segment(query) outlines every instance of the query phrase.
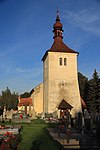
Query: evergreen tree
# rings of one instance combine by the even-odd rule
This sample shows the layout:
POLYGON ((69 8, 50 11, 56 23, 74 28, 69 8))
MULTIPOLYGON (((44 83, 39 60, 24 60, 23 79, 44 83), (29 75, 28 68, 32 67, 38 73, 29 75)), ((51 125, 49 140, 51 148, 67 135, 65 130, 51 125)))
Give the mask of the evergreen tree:
POLYGON ((92 78, 93 79, 90 79, 88 83, 89 83, 88 94, 88 104, 90 111, 90 113, 93 115, 91 116, 96 116, 94 115, 98 112, 100 112, 100 81, 99 76, 95 68, 92 78))
POLYGON ((5 107, 6 105, 6 109, 9 109, 9 106, 11 98, 11 92, 9 88, 7 87, 8 88, 4 91, 2 91, 2 100, 5 107))
POLYGON ((11 109, 17 110, 18 108, 17 109, 18 101, 18 93, 13 92, 11 99, 11 103, 10 108, 11 109))
POLYGON ((80 94, 84 101, 86 102, 87 100, 87 96, 88 82, 88 78, 83 75, 83 74, 79 72, 78 75, 78 80, 79 84, 80 94))
POLYGON ((13 95, 8 87, 7 88, 5 91, 2 91, 1 101, 1 105, 3 108, 5 105, 7 110, 13 109, 17 109, 18 101, 18 93, 15 93, 14 91, 13 95))
POLYGON ((3 109, 4 104, 2 100, 2 96, 0 94, 0 105, 3 109))

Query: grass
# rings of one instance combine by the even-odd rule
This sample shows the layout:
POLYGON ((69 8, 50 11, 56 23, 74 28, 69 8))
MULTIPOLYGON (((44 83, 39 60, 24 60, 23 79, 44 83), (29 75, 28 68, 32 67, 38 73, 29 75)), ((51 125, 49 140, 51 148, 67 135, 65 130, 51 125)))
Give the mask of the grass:
POLYGON ((57 150, 57 148, 54 143, 50 138, 46 132, 47 127, 53 127, 57 124, 47 124, 42 121, 43 120, 37 119, 39 120, 34 120, 33 122, 29 123, 24 123, 22 124, 23 128, 21 132, 22 139, 19 145, 18 146, 18 150, 30 150, 32 145, 32 142, 36 140, 37 140, 41 141, 40 150, 57 150))

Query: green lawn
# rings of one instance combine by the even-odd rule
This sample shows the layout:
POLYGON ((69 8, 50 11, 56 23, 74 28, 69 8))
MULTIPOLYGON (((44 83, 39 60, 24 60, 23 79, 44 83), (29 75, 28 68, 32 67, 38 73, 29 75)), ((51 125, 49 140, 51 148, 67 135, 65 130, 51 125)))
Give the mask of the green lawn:
MULTIPOLYGON (((48 124, 45 123, 41 120, 34 120, 33 122, 29 123, 24 123, 22 124, 23 128, 21 132, 22 138, 22 139, 18 147, 18 150, 30 150, 32 145, 32 142, 35 140, 39 140, 41 141, 40 150, 57 150, 57 148, 54 143, 53 140, 52 141, 46 132, 46 130, 48 126, 48 124)), ((49 124, 49 127, 52 126, 54 126, 54 124, 50 124, 52 125, 49 124)))

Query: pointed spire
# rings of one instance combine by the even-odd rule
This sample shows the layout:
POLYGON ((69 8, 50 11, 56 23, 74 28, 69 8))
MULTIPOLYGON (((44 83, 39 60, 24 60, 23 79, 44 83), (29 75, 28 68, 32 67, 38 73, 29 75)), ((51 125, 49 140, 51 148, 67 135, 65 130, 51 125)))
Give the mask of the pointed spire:
POLYGON ((60 23, 59 11, 57 10, 56 22, 53 26, 54 31, 53 29, 54 37, 53 36, 54 40, 56 37, 60 37, 62 39, 63 38, 62 33, 63 32, 62 28, 63 26, 61 22, 60 23))
POLYGON ((50 49, 48 50, 47 50, 42 59, 42 61, 46 61, 45 60, 48 54, 48 52, 57 52, 72 53, 77 53, 78 55, 78 52, 76 52, 67 46, 63 41, 63 37, 62 32, 63 34, 63 28, 62 30, 63 26, 61 22, 60 21, 59 12, 57 9, 56 22, 53 26, 53 31, 54 35, 53 39, 54 37, 54 41, 50 49))

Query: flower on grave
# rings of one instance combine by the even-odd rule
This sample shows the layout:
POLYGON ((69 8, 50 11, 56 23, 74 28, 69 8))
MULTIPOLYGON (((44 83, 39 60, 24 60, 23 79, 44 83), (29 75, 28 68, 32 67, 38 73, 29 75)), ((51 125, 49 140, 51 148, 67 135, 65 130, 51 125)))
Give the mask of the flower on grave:
POLYGON ((11 133, 13 132, 8 132, 8 131, 3 135, 8 137, 13 134, 11 133))

